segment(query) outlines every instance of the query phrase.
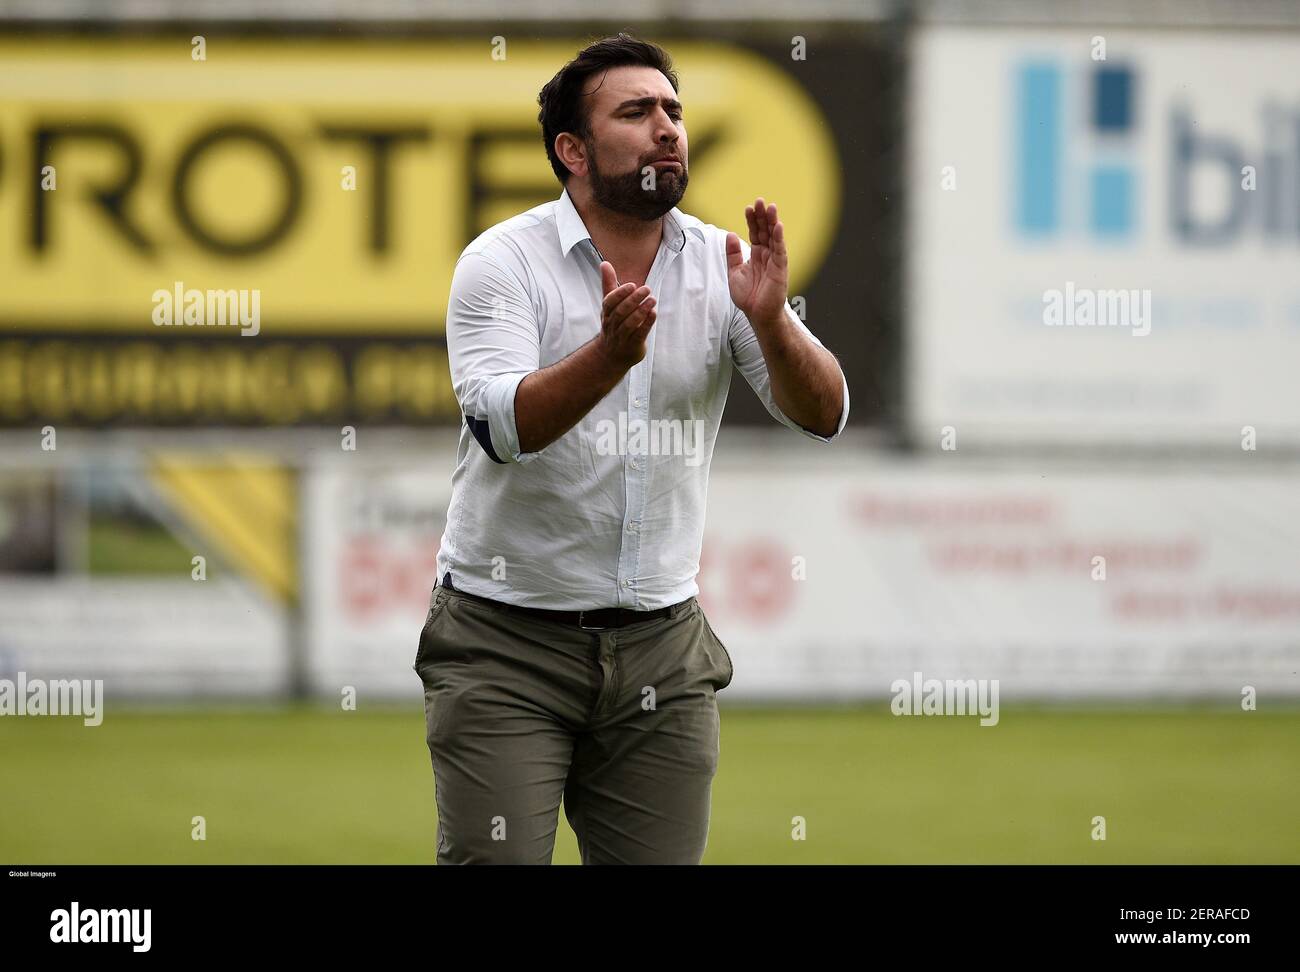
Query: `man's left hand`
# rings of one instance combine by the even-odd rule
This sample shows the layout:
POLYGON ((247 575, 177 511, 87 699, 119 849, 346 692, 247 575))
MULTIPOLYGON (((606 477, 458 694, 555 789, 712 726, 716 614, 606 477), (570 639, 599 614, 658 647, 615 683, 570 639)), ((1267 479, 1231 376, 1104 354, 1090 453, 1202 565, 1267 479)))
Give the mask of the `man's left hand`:
POLYGON ((727 233, 726 253, 730 294, 733 302, 756 327, 781 319, 784 312, 788 287, 788 262, 783 225, 777 218, 776 204, 768 204, 760 197, 753 206, 747 206, 745 212, 749 228, 750 258, 744 262, 739 237, 734 233, 727 233))

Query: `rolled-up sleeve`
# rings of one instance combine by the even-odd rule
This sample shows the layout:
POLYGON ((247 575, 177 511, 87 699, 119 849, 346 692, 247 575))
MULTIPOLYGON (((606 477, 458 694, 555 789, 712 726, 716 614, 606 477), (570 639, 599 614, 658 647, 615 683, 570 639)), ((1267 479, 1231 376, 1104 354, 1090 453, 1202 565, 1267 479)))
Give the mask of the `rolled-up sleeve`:
MULTIPOLYGON (((733 304, 733 313, 729 330, 729 340, 734 363, 770 414, 783 425, 806 436, 828 443, 839 437, 845 427, 849 412, 849 393, 846 378, 841 367, 842 395, 842 409, 836 431, 830 436, 822 436, 801 426, 788 417, 777 405, 771 392, 770 377, 760 344, 751 324, 742 311, 733 304)), ((818 338, 807 328, 787 300, 785 312, 795 326, 819 347, 825 348, 818 338)), ((747 245, 743 247, 747 259, 748 254, 747 245)))
POLYGON ((518 275, 490 254, 477 251, 464 253, 457 262, 451 283, 446 328, 449 362, 454 392, 469 430, 488 456, 496 463, 529 462, 541 452, 521 453, 514 404, 517 387, 523 378, 540 367, 540 332, 534 305, 518 275))

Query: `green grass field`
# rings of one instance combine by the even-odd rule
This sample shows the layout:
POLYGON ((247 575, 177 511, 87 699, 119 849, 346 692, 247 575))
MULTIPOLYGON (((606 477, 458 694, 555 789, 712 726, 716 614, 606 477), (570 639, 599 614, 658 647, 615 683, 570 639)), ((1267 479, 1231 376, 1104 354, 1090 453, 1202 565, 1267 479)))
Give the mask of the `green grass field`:
MULTIPOLYGON (((1256 712, 1202 708, 1004 709, 999 726, 982 728, 975 719, 893 717, 884 702, 857 708, 777 709, 730 707, 723 703, 721 765, 715 784, 707 863, 1300 863, 1300 709, 1256 712), (1093 816, 1107 818, 1107 841, 1090 839, 1093 816), (805 817, 807 840, 791 839, 791 819, 805 817)), ((419 707, 348 712, 306 708, 109 711, 102 726, 86 729, 78 718, 0 718, 0 860, 9 863, 433 863, 434 790, 419 707), (206 817, 207 840, 191 840, 191 817, 206 817)), ((561 811, 555 863, 578 863, 576 843, 561 811)))

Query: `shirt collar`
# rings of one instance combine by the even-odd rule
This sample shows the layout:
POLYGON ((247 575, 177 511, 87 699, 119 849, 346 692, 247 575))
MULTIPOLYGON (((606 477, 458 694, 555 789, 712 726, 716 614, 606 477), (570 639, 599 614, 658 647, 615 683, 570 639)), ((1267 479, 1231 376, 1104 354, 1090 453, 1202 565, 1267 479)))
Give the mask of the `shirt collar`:
MULTIPOLYGON (((567 257, 572 248, 584 239, 590 241, 590 235, 565 186, 557 200, 556 221, 562 257, 567 257)), ((679 252, 683 249, 688 235, 687 230, 692 230, 702 241, 704 237, 703 230, 689 220, 678 208, 674 207, 666 215, 664 223, 664 234, 673 249, 679 252)))

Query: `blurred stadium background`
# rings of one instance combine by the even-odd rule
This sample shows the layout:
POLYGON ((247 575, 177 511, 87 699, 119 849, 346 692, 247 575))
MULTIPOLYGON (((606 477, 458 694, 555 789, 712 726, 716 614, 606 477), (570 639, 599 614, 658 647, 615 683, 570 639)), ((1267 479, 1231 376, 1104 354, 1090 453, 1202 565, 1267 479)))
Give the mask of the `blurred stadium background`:
MULTIPOLYGON (((733 230, 756 195, 780 204, 793 254, 792 298, 847 372, 853 407, 844 439, 827 448, 775 426, 742 381, 734 386, 713 466, 700 598, 733 659, 707 863, 1300 861, 1300 381, 1300 13, 1292 3, 941 3, 612 0, 599 6, 559 2, 11 2, 0 16, 0 677, 103 678, 106 718, 93 732, 76 719, 0 718, 0 858, 12 862, 432 862, 434 806, 414 656, 448 504, 459 416, 447 373, 443 322, 454 257, 481 229, 559 194, 536 125, 536 92, 587 40, 626 29, 668 48, 680 70, 694 183, 681 208, 733 230), (256 337, 154 326, 152 293, 183 287, 260 290, 262 320, 256 337), (922 677, 999 680, 1000 719, 894 717, 892 684, 922 677), (1150 326, 1044 327, 1044 294, 1071 289, 1150 291, 1150 326), (806 818, 808 840, 791 840, 792 817, 806 818), (1107 817, 1107 841, 1090 839, 1096 815, 1107 817), (199 814, 209 839, 190 840, 199 814)), ((562 818, 556 862, 578 860, 562 818)))

